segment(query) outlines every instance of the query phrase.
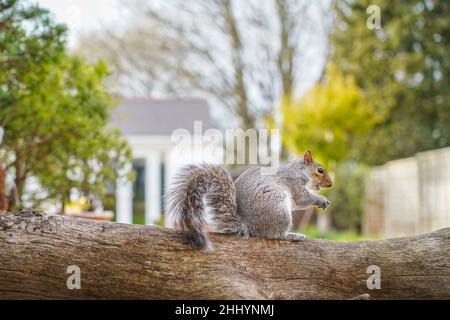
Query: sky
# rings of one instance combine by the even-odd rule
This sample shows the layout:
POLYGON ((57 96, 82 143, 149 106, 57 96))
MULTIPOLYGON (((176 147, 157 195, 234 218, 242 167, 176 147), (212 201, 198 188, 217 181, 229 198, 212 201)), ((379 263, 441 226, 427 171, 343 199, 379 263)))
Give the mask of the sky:
POLYGON ((57 22, 62 22, 67 24, 69 29, 69 45, 71 46, 75 45, 77 36, 80 32, 84 33, 90 30, 107 26, 124 18, 126 14, 124 7, 119 5, 120 0, 33 0, 40 5, 50 10, 55 15, 57 22))

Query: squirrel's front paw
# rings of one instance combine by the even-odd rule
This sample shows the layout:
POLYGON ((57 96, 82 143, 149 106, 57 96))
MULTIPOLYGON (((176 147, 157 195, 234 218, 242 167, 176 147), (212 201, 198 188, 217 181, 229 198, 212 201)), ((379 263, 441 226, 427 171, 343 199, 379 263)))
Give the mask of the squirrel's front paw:
POLYGON ((317 206, 320 208, 325 209, 330 205, 330 201, 325 197, 321 196, 320 197, 318 201, 317 206))

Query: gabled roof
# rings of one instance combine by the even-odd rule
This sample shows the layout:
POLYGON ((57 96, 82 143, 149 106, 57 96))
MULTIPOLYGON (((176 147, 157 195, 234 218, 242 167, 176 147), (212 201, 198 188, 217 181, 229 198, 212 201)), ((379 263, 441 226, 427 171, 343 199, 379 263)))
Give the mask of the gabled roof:
POLYGON ((117 107, 112 110, 111 119, 111 125, 122 130, 125 135, 151 135, 160 136, 165 135, 170 136, 174 130, 179 128, 186 129, 193 133, 194 127, 194 121, 202 121, 202 131, 215 127, 214 126, 206 100, 194 98, 183 99, 161 99, 139 98, 133 98, 131 99, 120 99, 121 103, 117 107))

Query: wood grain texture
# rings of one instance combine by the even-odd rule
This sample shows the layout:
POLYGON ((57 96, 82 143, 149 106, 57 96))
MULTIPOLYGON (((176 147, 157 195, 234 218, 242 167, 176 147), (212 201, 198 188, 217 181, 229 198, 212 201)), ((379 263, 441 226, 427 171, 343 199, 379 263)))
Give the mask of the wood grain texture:
POLYGON ((348 299, 369 297, 373 299, 424 298, 450 299, 450 229, 444 229, 431 233, 413 237, 387 240, 344 243, 312 239, 301 242, 294 242, 258 239, 241 239, 232 235, 211 234, 215 252, 207 254, 184 245, 179 232, 162 228, 87 220, 29 211, 21 211, 12 213, 0 213, 0 298, 5 299, 190 299, 348 299), (371 264, 381 267, 381 289, 369 290, 366 285, 367 269, 371 264), (66 271, 69 265, 78 265, 81 270, 81 290, 69 290, 65 284, 69 275, 66 271))

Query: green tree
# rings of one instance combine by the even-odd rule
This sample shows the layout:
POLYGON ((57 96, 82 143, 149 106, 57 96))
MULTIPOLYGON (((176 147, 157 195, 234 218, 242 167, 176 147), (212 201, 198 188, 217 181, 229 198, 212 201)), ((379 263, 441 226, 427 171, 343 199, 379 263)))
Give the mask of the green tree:
POLYGON ((372 105, 368 102, 352 76, 345 76, 339 72, 334 65, 330 64, 327 69, 323 83, 318 84, 308 91, 300 101, 294 102, 290 99, 286 99, 282 106, 285 123, 283 134, 284 142, 290 151, 296 154, 301 154, 306 150, 312 150, 315 159, 326 166, 334 175, 334 185, 332 189, 324 191, 331 202, 331 206, 327 209, 327 214, 334 226, 340 229, 350 228, 358 229, 361 221, 363 206, 363 182, 365 171, 364 167, 352 160, 357 159, 356 147, 376 123, 382 120, 382 114, 376 113, 372 105))
POLYGON ((0 0, 0 51, 2 63, 0 65, 0 127, 4 128, 4 138, 0 150, 0 158, 4 169, 15 179, 9 195, 10 208, 22 206, 24 202, 38 205, 42 201, 51 199, 63 204, 67 199, 70 192, 75 189, 90 199, 100 199, 104 194, 104 185, 117 179, 121 170, 130 158, 130 149, 117 131, 108 127, 109 113, 113 102, 109 94, 105 91, 103 82, 109 71, 102 62, 92 65, 86 64, 82 59, 67 55, 65 46, 66 28, 52 20, 49 12, 25 1, 11 0, 0 0), (36 179, 41 188, 35 193, 31 190, 26 190, 26 182, 31 177, 36 179))
POLYGON ((285 123, 283 134, 283 141, 289 149, 296 154, 301 154, 306 150, 312 150, 315 158, 332 170, 341 162, 354 158, 354 145, 381 119, 381 115, 375 113, 373 107, 367 101, 351 76, 344 76, 338 72, 334 66, 330 64, 327 69, 325 82, 318 84, 305 94, 299 102, 294 102, 290 99, 286 99, 282 106, 285 123))
POLYGON ((332 37, 333 52, 332 60, 343 73, 353 75, 358 85, 378 112, 386 114, 383 121, 377 124, 361 143, 358 149, 361 159, 371 164, 380 164, 391 159, 410 156, 419 151, 442 147, 450 145, 450 64, 450 5, 448 1, 428 1, 422 0, 406 1, 370 0, 341 0, 335 2, 336 16, 336 27, 332 37), (366 9, 371 5, 378 5, 381 13, 381 29, 368 29, 366 22, 369 16, 366 9))

